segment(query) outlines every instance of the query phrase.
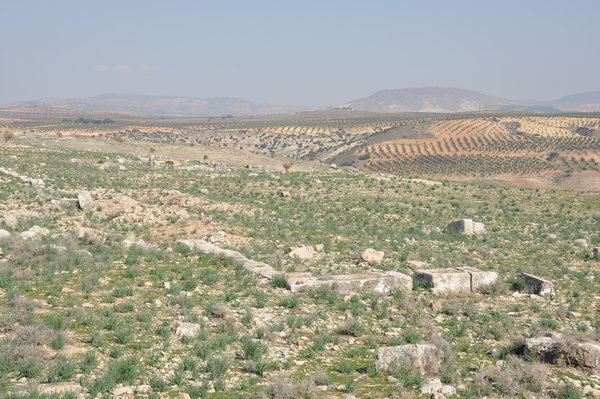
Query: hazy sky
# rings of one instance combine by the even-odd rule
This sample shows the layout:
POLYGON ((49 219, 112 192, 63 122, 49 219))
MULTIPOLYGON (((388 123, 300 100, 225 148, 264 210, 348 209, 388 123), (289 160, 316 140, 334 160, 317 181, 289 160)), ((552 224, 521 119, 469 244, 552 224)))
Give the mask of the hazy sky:
POLYGON ((52 96, 68 97, 91 96, 107 93, 123 93, 204 97, 227 96, 272 103, 334 105, 369 95, 380 89, 429 86, 458 87, 512 99, 551 99, 576 92, 600 90, 600 0, 438 1, 333 0, 159 1, 144 0, 60 1, 0 0, 0 103, 52 96))

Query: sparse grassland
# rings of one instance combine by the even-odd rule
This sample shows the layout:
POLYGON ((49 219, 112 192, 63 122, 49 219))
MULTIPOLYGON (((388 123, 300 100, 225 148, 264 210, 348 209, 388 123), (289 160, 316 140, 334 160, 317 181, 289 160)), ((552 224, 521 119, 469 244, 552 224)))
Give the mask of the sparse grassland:
POLYGON ((515 345, 524 335, 555 331, 598 339, 600 335, 598 284, 600 263, 589 256, 590 249, 573 245, 576 239, 586 239, 590 246, 600 246, 600 200, 597 193, 503 187, 453 182, 431 185, 397 176, 367 175, 352 169, 302 171, 251 167, 216 164, 210 158, 152 168, 137 157, 102 152, 20 146, 18 142, 0 147, 0 166, 46 182, 45 190, 0 174, 0 218, 11 237, 0 240, 0 396, 37 397, 22 391, 36 384, 71 382, 82 385, 86 396, 132 391, 130 396, 164 398, 186 393, 192 398, 231 397, 286 398, 347 397, 351 394, 361 398, 420 397, 419 389, 433 376, 458 389, 458 397, 577 397, 586 389, 600 389, 600 380, 589 370, 542 365, 538 360, 515 357, 515 345), (423 261, 431 267, 471 266, 499 272, 502 281, 484 294, 437 298, 422 287, 384 297, 371 292, 342 296, 331 290, 291 293, 286 289, 288 273, 309 272, 318 275, 391 269, 411 275, 414 267, 406 261, 423 261), (391 377, 379 374, 374 367, 378 347, 430 341, 444 348, 446 355, 437 375, 422 375, 414 370, 398 369, 391 377), (174 246, 177 239, 203 238, 274 266, 280 273, 270 282, 260 279, 230 260, 196 254, 174 246), (524 288, 515 275, 523 270, 553 281, 558 294, 552 299, 519 294, 524 288), (485 235, 470 237, 442 232, 448 221, 465 216, 486 223, 485 235), (324 247, 309 261, 288 257, 289 249, 301 244, 324 247), (360 261, 359 254, 367 247, 386 252, 382 263, 373 267, 360 261), (82 190, 95 194, 95 209, 79 210, 72 202, 82 190), (36 224, 50 230, 49 236, 25 241, 18 234, 36 224), (199 326, 190 336, 177 331, 184 322, 199 326), (124 245, 124 239, 143 239, 148 246, 124 245), (74 234, 81 226, 93 231, 95 236, 74 234))

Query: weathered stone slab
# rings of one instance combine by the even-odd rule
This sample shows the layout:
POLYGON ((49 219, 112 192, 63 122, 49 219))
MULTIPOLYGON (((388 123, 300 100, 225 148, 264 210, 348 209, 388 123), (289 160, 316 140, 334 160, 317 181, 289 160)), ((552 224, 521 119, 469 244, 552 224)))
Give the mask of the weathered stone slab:
POLYGON ((460 270, 451 268, 445 269, 423 269, 415 271, 415 278, 425 283, 426 286, 429 287, 434 294, 442 295, 453 294, 462 294, 471 292, 471 278, 470 274, 460 270))
MULTIPOLYGON (((391 272, 379 273, 371 272, 367 273, 316 277, 308 273, 292 273, 286 274, 289 289, 294 292, 303 289, 310 289, 327 286, 343 294, 370 290, 382 294, 388 294, 393 291, 398 290, 412 291, 412 278, 401 273, 390 271, 391 272)), ((175 243, 192 251, 196 251, 217 256, 223 256, 234 260, 240 263, 252 273, 269 280, 275 275, 281 273, 267 264, 248 259, 242 254, 236 251, 223 249, 215 245, 202 240, 189 239, 191 240, 180 240, 175 243)))
POLYGON ((80 209, 84 210, 93 209, 94 207, 94 200, 92 196, 89 192, 83 192, 79 194, 78 195, 78 204, 80 208, 80 209))
POLYGON ((434 372, 438 370, 444 354, 442 350, 432 344, 409 344, 405 345, 379 348, 375 365, 378 373, 393 373, 397 370, 403 368, 414 370, 418 370, 422 373, 434 372))
POLYGON ((528 273, 520 273, 519 277, 524 280, 528 290, 528 293, 543 296, 551 296, 555 294, 552 282, 528 273))
POLYGON ((387 272, 383 273, 367 272, 368 273, 346 274, 334 275, 318 277, 314 277, 307 273, 298 273, 287 276, 289 285, 288 288, 293 292, 303 289, 314 289, 322 287, 328 287, 341 294, 347 294, 357 292, 372 291, 381 294, 388 294, 397 290, 408 291, 412 291, 412 279, 407 275, 397 272, 387 272))
POLYGON ((451 233, 457 233, 470 235, 473 234, 473 223, 472 219, 459 219, 450 222, 447 227, 447 231, 451 233))
POLYGON ((45 187, 45 184, 43 180, 41 179, 35 179, 31 178, 33 179, 29 179, 29 184, 34 187, 41 188, 45 187))
POLYGON ((524 353, 525 356, 534 356, 545 362, 560 365, 569 365, 597 370, 600 370, 600 343, 592 341, 577 341, 571 338, 567 344, 565 338, 562 334, 555 333, 547 336, 529 338, 525 340, 524 353))
POLYGON ((496 283, 498 279, 498 274, 493 271, 484 271, 471 267, 457 267, 456 269, 469 274, 470 276, 470 287, 472 292, 482 291, 481 290, 496 283))
MULTIPOLYGON (((49 383, 37 385, 36 387, 39 393, 45 395, 57 395, 70 393, 74 394, 78 394, 83 392, 83 387, 79 384, 75 382, 60 382, 56 383, 49 383)), ((26 391, 31 387, 23 387, 23 389, 19 389, 18 387, 14 390, 19 391, 26 391)))
POLYGON ((452 233, 456 233, 469 235, 476 234, 480 234, 485 232, 485 228, 484 224, 479 222, 475 222, 471 219, 459 219, 450 222, 447 227, 447 232, 452 233))

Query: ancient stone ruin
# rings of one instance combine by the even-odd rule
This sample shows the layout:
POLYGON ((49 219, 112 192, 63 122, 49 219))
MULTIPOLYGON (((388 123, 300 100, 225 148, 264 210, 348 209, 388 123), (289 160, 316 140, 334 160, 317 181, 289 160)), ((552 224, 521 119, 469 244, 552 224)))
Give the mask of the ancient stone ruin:
POLYGON ((496 283, 498 276, 496 272, 490 271, 482 271, 478 269, 470 267, 456 267, 458 268, 435 269, 423 269, 415 271, 415 279, 418 280, 431 290, 435 294, 439 295, 458 294, 466 294, 472 292, 477 292, 496 283))
POLYGON ((524 282, 526 285, 528 293, 543 296, 553 296, 555 293, 552 282, 528 273, 520 273, 519 276, 524 282))
POLYGON ((481 234, 485 232, 485 227, 483 223, 475 222, 471 219, 459 219, 450 222, 446 228, 447 232, 452 233, 464 234, 466 235, 481 234))

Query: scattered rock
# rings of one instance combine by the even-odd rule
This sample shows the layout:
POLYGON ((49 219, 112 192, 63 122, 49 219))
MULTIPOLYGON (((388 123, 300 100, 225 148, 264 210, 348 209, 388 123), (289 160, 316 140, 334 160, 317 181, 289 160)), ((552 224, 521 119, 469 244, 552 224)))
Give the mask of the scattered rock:
POLYGON ((0 225, 1 224, 10 228, 16 228, 19 224, 20 223, 19 218, 15 215, 7 215, 2 218, 0 225))
POLYGON ((37 188, 41 188, 45 187, 45 184, 43 180, 41 179, 30 179, 29 181, 30 185, 37 188))
POLYGON ((291 197, 291 196, 290 192, 286 191, 280 191, 278 194, 280 197, 287 198, 291 197))
POLYGON ((78 204, 80 209, 84 210, 93 209, 94 207, 94 200, 92 196, 89 192, 83 192, 78 195, 78 204))
POLYGON ((371 248, 368 248, 363 251, 361 255, 361 259, 366 262, 370 264, 380 264, 385 256, 385 252, 381 251, 378 251, 371 248))
POLYGON ((592 258, 595 259, 600 259, 600 247, 594 247, 592 250, 592 258))
POLYGON ((435 372, 439 369, 440 364, 444 355, 443 351, 433 344, 408 344, 406 345, 379 348, 377 355, 376 366, 377 371, 381 373, 390 373, 400 368, 404 368, 418 370, 422 373, 435 372))
POLYGON ((112 391, 113 397, 120 397, 133 396, 135 391, 134 387, 130 386, 127 386, 123 387, 118 387, 113 389, 112 391))
POLYGON ((554 241, 558 239, 558 236, 556 234, 550 233, 548 234, 546 234, 545 233, 544 238, 549 240, 554 241))
POLYGON ((152 392, 152 389, 150 385, 140 385, 135 388, 135 392, 139 394, 148 394, 152 392))
POLYGON ((86 244, 92 245, 100 242, 100 239, 98 235, 92 230, 88 228, 85 228, 81 227, 76 230, 75 234, 76 238, 86 244))
POLYGON ((573 242, 575 246, 583 248, 587 248, 588 247, 588 243, 586 239, 577 239, 573 241, 573 242))
POLYGON ((426 380, 425 380, 422 385, 420 389, 420 393, 423 394, 432 394, 441 390, 443 386, 442 381, 438 378, 430 378, 426 380))
POLYGON ((405 262, 408 267, 412 268, 416 268, 420 269, 428 267, 429 265, 428 263, 421 261, 411 260, 409 260, 405 262))
POLYGON ((303 261, 308 261, 314 259, 317 253, 315 247, 302 245, 292 249, 288 255, 289 257, 297 259, 303 261))
POLYGON ((555 293, 552 282, 528 273, 520 273, 519 276, 525 283, 529 294, 533 294, 543 296, 553 296, 555 293))
POLYGON ((6 239, 10 238, 11 234, 11 233, 5 230, 1 229, 0 230, 0 240, 6 239))
POLYGON ((48 229, 40 227, 40 226, 35 225, 29 229, 28 230, 21 233, 20 232, 20 237, 24 240, 37 239, 46 236, 50 234, 50 232, 48 229))
POLYGON ((122 243, 124 247, 128 248, 132 247, 136 247, 141 249, 144 250, 150 250, 151 246, 141 239, 124 239, 122 243))
POLYGON ((184 337, 195 337, 200 333, 201 329, 200 325, 195 323, 182 323, 177 327, 176 334, 177 336, 184 337))
POLYGON ((62 394, 73 393, 78 394, 83 392, 83 388, 80 384, 73 382, 60 382, 56 383, 52 383, 42 384, 37 386, 39 393, 47 395, 58 395, 62 394))

